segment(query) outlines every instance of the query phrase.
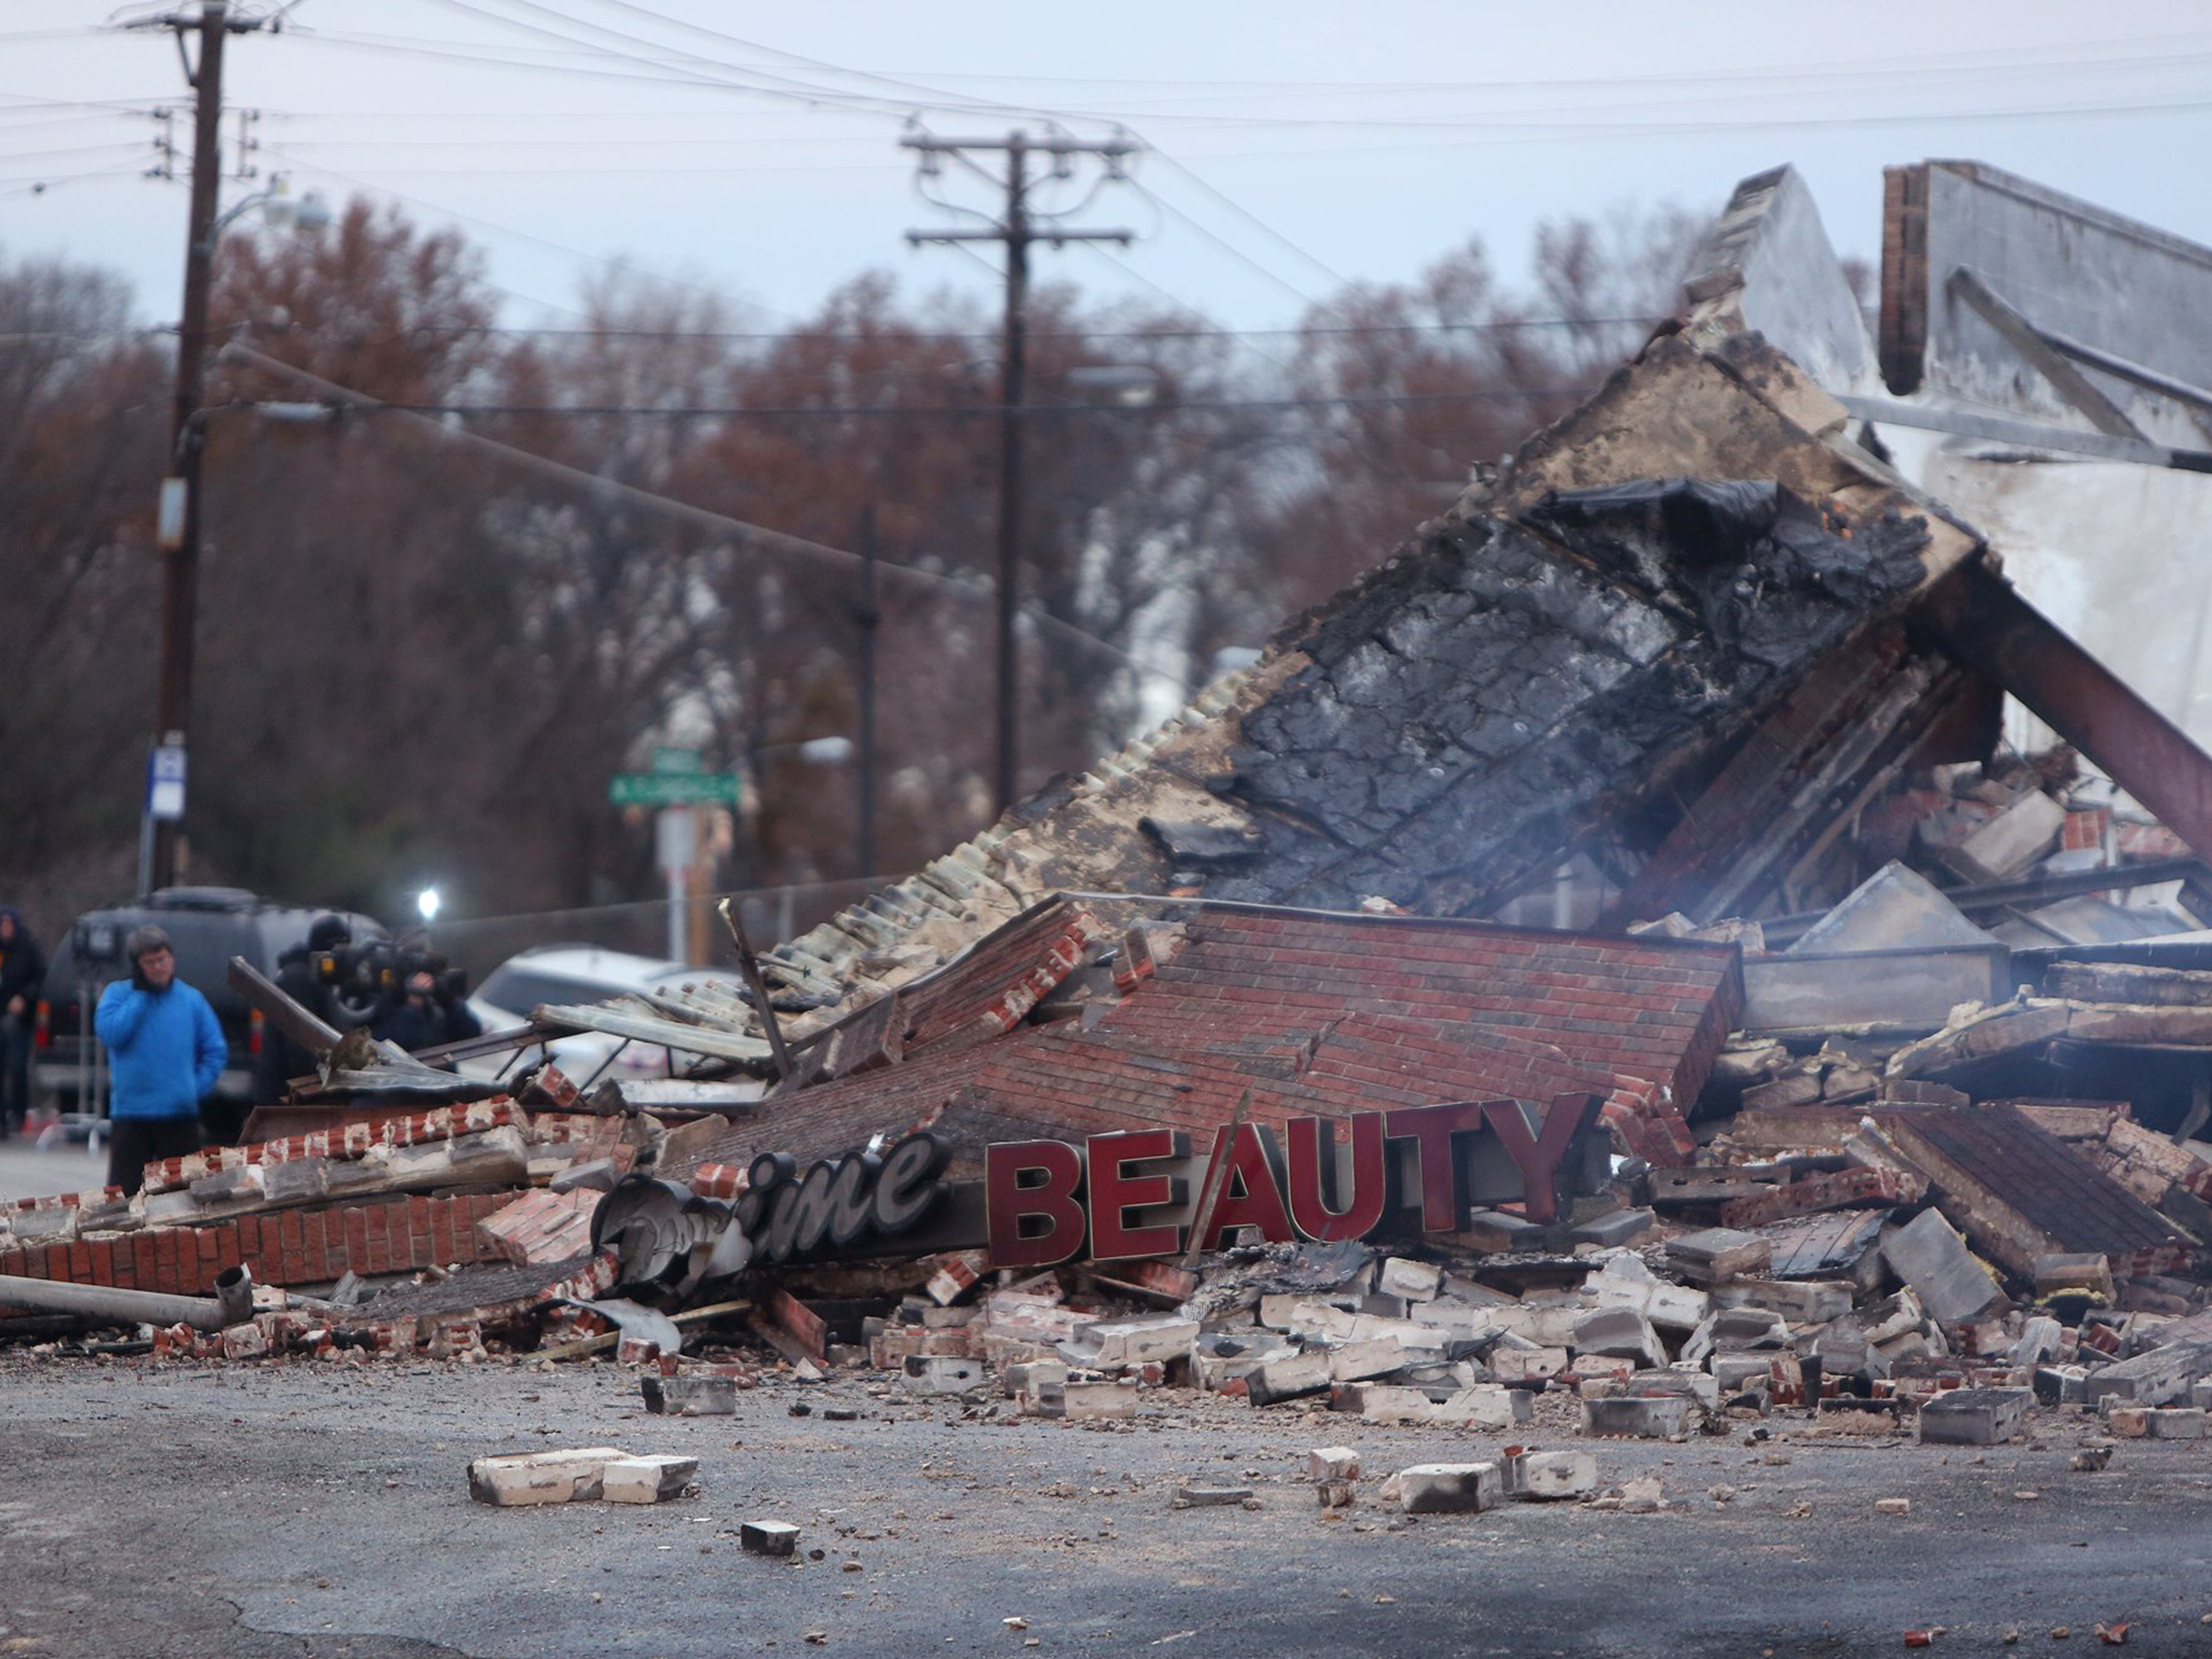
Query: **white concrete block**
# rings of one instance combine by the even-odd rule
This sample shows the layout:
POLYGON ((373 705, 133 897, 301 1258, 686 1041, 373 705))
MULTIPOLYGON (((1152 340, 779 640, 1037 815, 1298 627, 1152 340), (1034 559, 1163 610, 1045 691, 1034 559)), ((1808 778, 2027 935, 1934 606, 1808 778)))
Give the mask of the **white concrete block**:
POLYGON ((604 1470, 608 1462, 625 1456, 617 1447, 598 1447, 483 1457, 473 1461, 467 1466, 471 1496, 474 1501, 506 1507, 562 1504, 575 1501, 596 1501, 602 1494, 604 1470))
POLYGON ((1504 1500, 1502 1474, 1497 1462, 1417 1465, 1401 1471, 1398 1479, 1401 1507, 1408 1514, 1478 1513, 1495 1508, 1504 1500))
POLYGON ((603 1498, 609 1503, 653 1504, 683 1495, 694 1487, 698 1468, 697 1458, 670 1455, 653 1455, 610 1459, 603 1468, 603 1498))

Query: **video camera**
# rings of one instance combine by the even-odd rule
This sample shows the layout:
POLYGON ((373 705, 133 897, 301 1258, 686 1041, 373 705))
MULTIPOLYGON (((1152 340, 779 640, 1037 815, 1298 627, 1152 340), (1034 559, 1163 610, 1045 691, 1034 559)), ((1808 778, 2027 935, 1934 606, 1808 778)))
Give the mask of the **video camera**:
POLYGON ((380 1006, 403 999, 408 981, 421 972, 433 975, 435 994, 441 1002, 457 1000, 467 995, 466 974, 450 966, 447 958, 420 943, 378 939, 333 946, 315 953, 312 964, 317 982, 328 988, 341 1009, 351 1018, 366 1023, 380 1006))

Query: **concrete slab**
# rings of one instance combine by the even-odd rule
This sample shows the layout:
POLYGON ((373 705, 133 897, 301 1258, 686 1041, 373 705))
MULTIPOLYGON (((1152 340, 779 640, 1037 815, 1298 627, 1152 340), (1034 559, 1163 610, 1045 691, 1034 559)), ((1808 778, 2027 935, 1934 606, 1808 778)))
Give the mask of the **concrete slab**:
POLYGON ((1912 1289, 1929 1315, 1940 1324, 1954 1324, 1970 1320, 1985 1312, 2002 1294, 1995 1277, 1972 1255, 1964 1239, 1938 1212, 1930 1208, 1887 1239, 1881 1249, 1888 1265, 1912 1289))
POLYGON ((1990 934, 1970 921, 1938 888, 1906 866, 1893 860, 1869 878, 1790 946, 1784 954, 1806 955, 1960 945, 1987 946, 1996 942, 1990 934))

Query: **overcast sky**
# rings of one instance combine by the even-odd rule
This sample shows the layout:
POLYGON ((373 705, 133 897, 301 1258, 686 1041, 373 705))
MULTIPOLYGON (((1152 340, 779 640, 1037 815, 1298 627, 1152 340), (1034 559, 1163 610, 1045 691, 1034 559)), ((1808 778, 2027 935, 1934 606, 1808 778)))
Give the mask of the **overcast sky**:
MULTIPOLYGON (((1537 220, 1668 201, 1713 210, 1740 176, 1787 161, 1806 173, 1840 251, 1876 255, 1882 166, 1936 156, 1980 159, 2200 240, 2212 242, 2212 9, 2180 0, 2095 7, 2037 1, 1809 6, 1781 0, 1588 0, 1576 6, 1486 5, 1469 0, 1135 0, 1065 8, 1000 0, 844 0, 809 7, 667 0, 296 0, 281 31, 231 37, 225 103, 253 118, 255 179, 226 185, 227 204, 286 171, 295 188, 392 198, 426 222, 458 224, 486 252, 513 324, 561 325, 583 278, 612 258, 731 297, 743 322, 771 328, 809 312, 830 287, 870 265, 991 294, 990 250, 907 249, 906 228, 958 222, 919 198, 900 132, 914 116, 939 135, 998 135, 1052 113, 1085 137, 1126 127, 1152 150, 1067 222, 1139 232, 1129 251, 1040 250, 1036 270, 1104 292, 1172 295, 1239 329, 1281 326, 1342 279, 1398 281, 1475 234, 1518 276, 1537 220)), ((191 124, 179 59, 167 32, 114 27, 166 9, 96 0, 9 0, 0 9, 0 255, 63 254, 124 271, 149 321, 175 315, 191 124), (176 181, 149 180, 157 108, 175 110, 176 181)), ((974 207, 996 204, 981 180, 946 178, 939 188, 974 207)), ((236 118, 226 122, 225 160, 237 161, 236 118)), ((278 0, 241 0, 246 15, 276 10, 278 0)))

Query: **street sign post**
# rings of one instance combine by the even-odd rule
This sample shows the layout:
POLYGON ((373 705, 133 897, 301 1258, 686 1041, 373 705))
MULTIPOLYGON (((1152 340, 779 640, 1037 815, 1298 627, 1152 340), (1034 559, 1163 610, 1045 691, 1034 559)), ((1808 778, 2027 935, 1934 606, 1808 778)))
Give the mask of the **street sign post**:
POLYGON ((155 820, 177 822, 184 817, 186 775, 186 750, 182 742, 173 738, 154 747, 149 753, 145 814, 155 820))
POLYGON ((659 808, 656 830, 658 861, 666 879, 668 894, 668 954, 671 960, 688 960, 691 877, 698 860, 696 807, 714 805, 737 806, 740 797, 737 774, 706 772, 698 750, 664 745, 654 749, 652 772, 615 775, 610 781, 609 800, 617 807, 659 808))
POLYGON ((736 806, 739 800, 739 780, 734 773, 696 773, 656 772, 616 775, 610 781, 609 799, 614 805, 656 807, 718 805, 736 806))

